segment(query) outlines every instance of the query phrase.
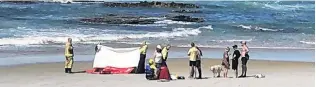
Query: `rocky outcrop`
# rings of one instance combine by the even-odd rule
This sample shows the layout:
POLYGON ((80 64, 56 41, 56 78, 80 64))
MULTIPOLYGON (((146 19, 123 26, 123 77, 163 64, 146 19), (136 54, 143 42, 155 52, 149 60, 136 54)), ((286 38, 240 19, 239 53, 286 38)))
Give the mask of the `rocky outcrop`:
POLYGON ((108 14, 110 15, 106 15, 105 17, 95 18, 91 18, 83 19, 79 20, 82 22, 95 23, 99 23, 114 24, 152 24, 156 21, 158 20, 154 19, 146 19, 146 17, 138 16, 123 16, 112 14, 108 14))
POLYGON ((197 18, 189 16, 182 15, 179 15, 175 16, 170 16, 168 17, 167 15, 167 19, 175 21, 179 21, 192 22, 204 22, 204 19, 202 18, 197 18))
POLYGON ((202 11, 196 10, 186 10, 182 9, 184 10, 172 10, 172 12, 179 13, 202 13, 202 11))
MULTIPOLYGON (((152 19, 148 17, 142 16, 128 16, 112 14, 109 14, 103 17, 95 18, 90 18, 80 19, 81 22, 90 23, 98 23, 115 24, 153 24, 157 21, 164 20, 162 19, 152 19)), ((177 16, 166 16, 166 19, 176 21, 193 22, 202 22, 205 20, 202 18, 194 18, 190 16, 179 15, 177 16)))
POLYGON ((200 8, 200 7, 194 4, 183 3, 179 3, 171 2, 172 3, 164 2, 160 2, 154 1, 150 2, 144 1, 140 1, 142 2, 134 3, 130 3, 126 2, 124 3, 110 2, 106 2, 105 1, 104 6, 109 7, 149 7, 153 8, 151 7, 167 8, 200 8))

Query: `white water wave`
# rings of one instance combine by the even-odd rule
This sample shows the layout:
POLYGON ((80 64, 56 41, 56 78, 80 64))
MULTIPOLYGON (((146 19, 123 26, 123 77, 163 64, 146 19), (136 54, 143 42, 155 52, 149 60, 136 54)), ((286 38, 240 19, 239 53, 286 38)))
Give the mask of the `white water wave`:
MULTIPOLYGON (((315 48, 310 48, 296 47, 255 47, 249 46, 250 49, 313 49, 315 48)), ((225 49, 226 47, 227 46, 223 46, 215 45, 217 46, 211 45, 204 45, 198 44, 195 46, 206 48, 221 48, 225 49)), ((186 44, 188 45, 176 45, 176 47, 182 47, 180 48, 184 47, 183 48, 191 47, 190 44, 186 44)))
POLYGON ((273 29, 265 28, 256 26, 248 25, 250 26, 246 25, 239 25, 236 27, 239 27, 245 29, 251 30, 262 31, 273 31, 274 32, 281 31, 284 29, 273 29))
POLYGON ((229 40, 210 40, 216 42, 222 42, 220 43, 225 42, 239 42, 244 41, 248 42, 252 41, 252 39, 248 39, 244 40, 240 39, 233 39, 229 40))
MULTIPOLYGON (((26 35, 23 35, 19 37, 3 38, 0 39, 0 45, 18 45, 43 44, 62 43, 66 42, 67 38, 72 38, 74 43, 79 43, 92 42, 90 43, 101 41, 113 41, 125 39, 129 39, 146 38, 167 38, 182 37, 195 36, 202 32, 197 28, 174 28, 173 31, 157 32, 151 32, 136 34, 130 33, 132 34, 120 34, 116 33, 110 34, 105 33, 87 34, 81 34, 78 32, 39 32, 33 31, 26 35)), ((104 31, 107 32, 109 31, 104 31)))
POLYGON ((315 42, 305 41, 300 41, 301 43, 308 44, 315 44, 315 42))
POLYGON ((183 24, 184 25, 195 24, 195 22, 187 22, 177 21, 167 20, 163 20, 161 21, 157 21, 154 23, 159 24, 183 24))
POLYGON ((213 29, 212 25, 209 25, 205 26, 199 27, 199 29, 204 29, 213 30, 213 29))
POLYGON ((123 24, 121 25, 134 26, 168 26, 165 24, 123 24))
POLYGON ((278 10, 287 11, 292 10, 307 9, 314 10, 314 4, 281 4, 281 3, 277 1, 277 2, 272 3, 258 2, 248 2, 245 4, 255 6, 257 7, 270 9, 274 10, 278 10))
POLYGON ((312 5, 308 5, 304 4, 305 5, 300 4, 290 5, 283 5, 276 3, 272 4, 265 4, 264 3, 263 8, 268 8, 276 10, 291 10, 306 9, 311 9, 314 7, 312 5))

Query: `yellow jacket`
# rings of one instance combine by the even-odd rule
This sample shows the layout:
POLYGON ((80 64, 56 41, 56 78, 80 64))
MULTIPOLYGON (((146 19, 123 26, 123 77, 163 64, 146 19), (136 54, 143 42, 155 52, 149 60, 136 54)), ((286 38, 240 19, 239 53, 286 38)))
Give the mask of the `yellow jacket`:
POLYGON ((72 44, 68 43, 66 43, 65 48, 65 56, 73 56, 73 49, 72 44))
POLYGON ((163 58, 165 61, 168 55, 168 51, 167 47, 164 47, 162 51, 163 58))
POLYGON ((196 61, 197 57, 201 54, 199 54, 199 49, 198 51, 197 47, 191 47, 188 52, 190 62, 191 61, 196 61))
POLYGON ((147 45, 143 45, 140 49, 140 54, 146 54, 148 47, 147 45))
POLYGON ((150 68, 156 70, 156 68, 155 63, 153 59, 149 59, 148 65, 149 63, 150 68))

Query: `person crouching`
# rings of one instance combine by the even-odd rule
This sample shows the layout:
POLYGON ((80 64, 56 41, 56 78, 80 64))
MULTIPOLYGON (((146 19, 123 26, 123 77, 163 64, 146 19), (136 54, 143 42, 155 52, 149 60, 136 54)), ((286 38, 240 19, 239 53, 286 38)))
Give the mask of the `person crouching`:
POLYGON ((154 80, 158 78, 157 77, 155 73, 155 72, 157 69, 155 65, 155 63, 153 59, 149 59, 148 64, 149 65, 149 69, 146 68, 146 79, 150 80, 154 80))

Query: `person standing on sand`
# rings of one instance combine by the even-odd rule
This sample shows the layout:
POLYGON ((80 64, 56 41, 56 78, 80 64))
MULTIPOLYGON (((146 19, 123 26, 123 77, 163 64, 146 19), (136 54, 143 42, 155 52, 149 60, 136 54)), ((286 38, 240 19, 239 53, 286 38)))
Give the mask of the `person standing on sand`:
POLYGON ((201 49, 199 47, 195 46, 197 49, 199 53, 197 56, 196 63, 196 65, 195 65, 198 70, 199 75, 197 79, 202 79, 202 75, 201 64, 201 57, 203 56, 202 53, 201 49))
POLYGON ((234 50, 233 55, 232 64, 232 68, 235 72, 235 75, 237 79, 238 77, 238 61, 241 54, 240 53, 238 49, 237 50, 238 46, 237 45, 233 45, 235 46, 232 46, 234 50))
POLYGON ((140 57, 138 65, 136 72, 136 73, 140 74, 145 73, 145 64, 147 49, 148 49, 147 42, 145 41, 141 44, 140 49, 140 57))
POLYGON ((95 54, 100 51, 101 47, 101 43, 98 43, 95 47, 95 54))
POLYGON ((230 66, 229 61, 229 53, 230 49, 228 46, 225 50, 225 52, 223 54, 222 66, 224 66, 224 78, 227 78, 228 71, 230 66))
MULTIPOLYGON (((194 68, 196 67, 197 63, 197 61, 196 61, 200 54, 199 50, 197 48, 193 42, 191 44, 191 48, 189 50, 187 54, 188 54, 189 58, 190 73, 190 74, 189 78, 193 78, 194 72, 195 74, 195 69, 194 68)), ((201 73, 199 76, 200 79, 201 75, 201 73)))
POLYGON ((70 38, 69 37, 67 43, 66 41, 65 50, 65 60, 66 58, 65 63, 65 73, 72 73, 71 69, 72 69, 73 64, 73 60, 74 54, 73 52, 72 39, 70 38))
POLYGON ((241 42, 242 50, 241 55, 242 59, 241 57, 242 65, 242 74, 238 77, 246 77, 247 69, 247 64, 246 66, 248 59, 249 61, 249 57, 248 53, 249 51, 248 46, 247 46, 245 41, 243 41, 241 42))
POLYGON ((153 56, 156 67, 157 68, 155 72, 156 76, 159 77, 160 70, 161 68, 160 67, 162 66, 163 62, 163 58, 162 49, 161 45, 157 45, 156 50, 157 51, 155 51, 153 56))

